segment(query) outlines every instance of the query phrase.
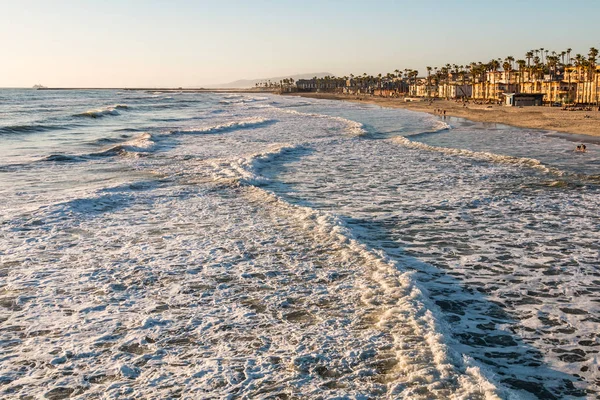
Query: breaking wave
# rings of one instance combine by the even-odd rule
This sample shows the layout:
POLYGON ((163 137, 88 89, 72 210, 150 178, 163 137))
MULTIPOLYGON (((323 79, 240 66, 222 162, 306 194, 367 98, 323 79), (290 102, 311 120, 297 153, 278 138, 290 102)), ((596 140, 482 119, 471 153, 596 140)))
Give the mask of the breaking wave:
POLYGON ((73 117, 97 118, 101 118, 107 116, 113 116, 120 115, 119 110, 128 110, 130 107, 124 104, 117 104, 117 105, 106 107, 101 109, 89 110, 82 113, 74 114, 73 117))
POLYGON ((74 162, 83 161, 83 158, 79 156, 62 154, 52 154, 48 156, 47 156, 42 159, 42 161, 55 162, 74 162))
MULTIPOLYGON (((148 133, 144 133, 130 140, 108 147, 101 151, 85 154, 50 154, 37 161, 50 162, 76 162, 88 160, 91 158, 118 156, 137 156, 141 153, 146 153, 151 151, 154 149, 155 143, 152 139, 152 135, 148 133)), ((114 143, 119 139, 100 139, 93 143, 98 144, 107 144, 114 143)))
POLYGON ((210 165, 214 168, 213 179, 220 182, 229 182, 236 185, 250 185, 259 186, 269 181, 269 179, 259 174, 259 172, 266 164, 280 156, 303 150, 304 146, 299 145, 295 146, 288 144, 273 144, 267 148, 264 152, 257 153, 250 156, 238 159, 233 161, 229 160, 212 160, 210 165))
POLYGON ((339 249, 343 257, 355 257, 363 261, 356 265, 360 276, 360 300, 372 315, 372 324, 385 330, 392 338, 393 347, 390 351, 394 359, 388 361, 393 365, 387 373, 393 395, 407 398, 418 397, 419 390, 426 389, 439 395, 445 391, 466 396, 476 393, 489 399, 498 399, 501 391, 495 383, 482 372, 479 365, 473 359, 461 355, 452 348, 451 336, 446 331, 436 307, 418 285, 411 272, 403 272, 400 266, 382 253, 375 252, 357 240, 348 226, 339 218, 333 214, 303 206, 291 204, 275 194, 260 187, 269 179, 260 175, 260 170, 276 158, 304 150, 304 146, 293 146, 286 144, 275 144, 263 152, 232 162, 228 160, 216 160, 211 163, 215 171, 213 176, 216 181, 236 186, 242 186, 244 194, 251 200, 272 209, 275 214, 295 221, 295 225, 315 236, 315 242, 324 243, 339 249))
POLYGON ((348 119, 341 117, 325 115, 326 114, 309 113, 305 113, 294 110, 289 110, 278 108, 274 108, 282 112, 302 116, 317 118, 323 118, 331 120, 338 121, 346 125, 348 134, 349 133, 352 135, 359 136, 363 136, 368 133, 363 124, 359 122, 348 119))
POLYGON ((237 121, 233 121, 217 125, 205 127, 171 131, 172 134, 183 133, 189 133, 206 134, 219 133, 242 129, 251 128, 266 125, 277 121, 271 119, 259 117, 255 117, 253 118, 249 118, 237 121))
MULTIPOLYGON (((410 140, 406 137, 399 136, 391 139, 394 142, 408 148, 419 149, 429 151, 433 151, 451 155, 464 157, 504 164, 508 164, 533 168, 547 173, 551 173, 562 176, 564 172, 555 168, 549 167, 545 165, 540 161, 536 159, 523 157, 517 157, 486 152, 481 152, 463 149, 450 148, 433 146, 410 140)), ((409 137, 419 136, 413 135, 409 137)))
POLYGON ((152 139, 152 135, 148 133, 143 133, 133 139, 111 147, 102 151, 90 154, 91 157, 121 156, 132 155, 136 156, 139 153, 145 153, 153 150, 155 143, 152 139))
POLYGON ((30 125, 16 125, 10 126, 0 127, 0 135, 5 134, 9 135, 11 134, 28 133, 43 132, 55 130, 69 129, 73 126, 69 125, 51 125, 35 124, 30 125))
POLYGON ((443 121, 435 120, 431 129, 414 133, 403 135, 403 137, 408 138, 414 139, 415 138, 428 136, 437 134, 448 131, 452 129, 451 125, 443 121))
POLYGON ((246 97, 238 95, 230 95, 232 96, 227 96, 222 100, 218 102, 221 104, 243 104, 257 102, 267 100, 269 99, 266 97, 246 97))

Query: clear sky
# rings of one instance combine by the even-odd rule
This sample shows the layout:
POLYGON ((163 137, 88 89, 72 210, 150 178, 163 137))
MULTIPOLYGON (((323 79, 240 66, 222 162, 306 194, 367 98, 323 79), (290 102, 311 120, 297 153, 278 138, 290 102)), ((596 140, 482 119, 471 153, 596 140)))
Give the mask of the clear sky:
POLYGON ((29 87, 37 83, 48 86, 91 87, 189 86, 313 72, 329 72, 336 75, 385 73, 407 68, 418 69, 424 74, 426 65, 463 64, 511 55, 518 59, 528 50, 541 47, 559 52, 570 47, 574 53, 586 54, 591 46, 600 48, 600 0, 559 1, 551 0, 409 0, 363 0, 214 0, 0 0, 0 87, 29 87))

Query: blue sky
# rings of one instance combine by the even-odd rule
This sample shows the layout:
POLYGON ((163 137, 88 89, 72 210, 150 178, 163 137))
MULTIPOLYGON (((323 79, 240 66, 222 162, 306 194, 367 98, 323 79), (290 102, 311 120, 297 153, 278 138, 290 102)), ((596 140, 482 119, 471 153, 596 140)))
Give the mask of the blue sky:
POLYGON ((394 1, 260 0, 256 1, 114 0, 95 1, 87 0, 0 0, 0 87, 29 87, 36 83, 52 86, 134 87, 139 86, 193 86, 230 81, 243 78, 257 78, 316 72, 330 72, 337 75, 386 73, 397 69, 414 68, 424 73, 426 65, 463 64, 511 55, 521 59, 529 49, 542 47, 558 51, 571 47, 574 53, 586 54, 590 47, 600 47, 600 1, 592 0, 567 1, 507 0, 502 1, 470 0, 394 1))

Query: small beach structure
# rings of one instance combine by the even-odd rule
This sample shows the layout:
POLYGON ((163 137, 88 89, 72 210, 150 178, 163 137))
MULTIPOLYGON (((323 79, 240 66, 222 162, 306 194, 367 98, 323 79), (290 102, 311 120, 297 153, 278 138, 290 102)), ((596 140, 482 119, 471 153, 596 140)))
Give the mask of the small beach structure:
POLYGON ((544 94, 542 93, 505 93, 505 105, 512 106, 542 106, 543 102, 544 94))

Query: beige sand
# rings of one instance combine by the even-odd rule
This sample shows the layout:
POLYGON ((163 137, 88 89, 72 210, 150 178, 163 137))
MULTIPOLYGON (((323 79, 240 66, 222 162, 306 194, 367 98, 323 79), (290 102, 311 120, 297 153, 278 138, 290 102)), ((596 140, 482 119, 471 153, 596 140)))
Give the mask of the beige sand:
POLYGON ((325 99, 343 100, 364 103, 374 104, 384 107, 403 108, 411 110, 435 114, 436 109, 446 110, 446 116, 460 117, 474 121, 497 123, 520 127, 554 131, 595 136, 600 137, 600 113, 595 106, 594 111, 565 111, 558 107, 515 107, 492 105, 494 106, 469 104, 465 107, 460 103, 444 100, 434 100, 431 105, 427 102, 406 102, 401 99, 361 95, 363 96, 323 93, 292 93, 298 96, 325 99))

